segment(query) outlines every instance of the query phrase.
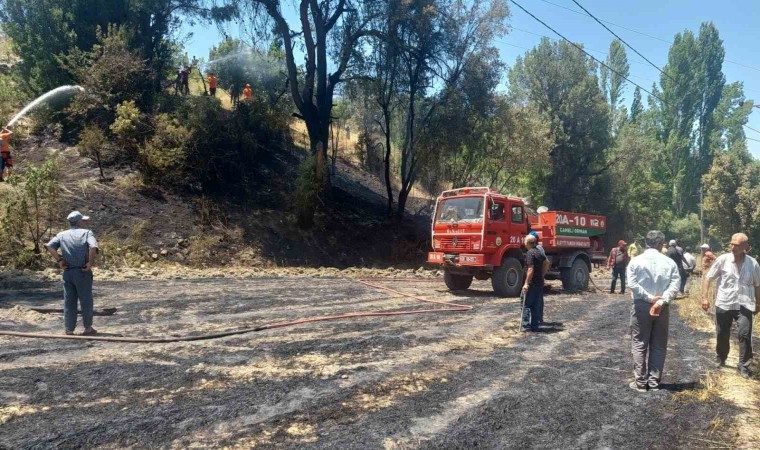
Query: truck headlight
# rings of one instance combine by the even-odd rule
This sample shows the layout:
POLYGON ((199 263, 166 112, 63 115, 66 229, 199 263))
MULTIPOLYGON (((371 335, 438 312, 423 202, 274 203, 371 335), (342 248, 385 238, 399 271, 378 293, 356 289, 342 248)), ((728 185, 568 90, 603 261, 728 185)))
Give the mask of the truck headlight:
POLYGON ((436 249, 440 248, 440 240, 436 239, 434 239, 433 242, 433 248, 436 249))

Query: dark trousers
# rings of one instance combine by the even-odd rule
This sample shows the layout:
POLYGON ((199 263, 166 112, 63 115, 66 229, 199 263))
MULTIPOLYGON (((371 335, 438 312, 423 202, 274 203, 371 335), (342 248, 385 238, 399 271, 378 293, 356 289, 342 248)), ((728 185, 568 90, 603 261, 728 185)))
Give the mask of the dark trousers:
POLYGON ((753 356, 752 345, 752 332, 753 316, 752 312, 742 306, 740 310, 726 310, 716 307, 716 329, 717 335, 716 352, 718 357, 723 361, 727 358, 730 348, 730 339, 731 329, 733 321, 737 322, 739 345, 739 366, 748 367, 753 356))
POLYGON ((541 305, 541 299, 543 290, 543 286, 536 287, 534 286, 529 286, 528 290, 525 296, 522 312, 522 325, 523 329, 529 329, 534 330, 538 329, 539 323, 539 309, 541 305))
POLYGON ((658 387, 661 381, 667 352, 669 325, 669 305, 664 305, 659 317, 652 317, 649 312, 652 304, 644 300, 636 299, 631 310, 631 324, 632 350, 634 365, 634 373, 636 384, 640 387, 658 387))
POLYGON ((64 303, 64 318, 66 331, 74 331, 77 320, 77 302, 81 307, 83 323, 85 329, 92 327, 93 317, 93 298, 92 293, 93 275, 92 271, 83 272, 80 268, 72 268, 63 271, 64 303))
POLYGON ((681 278, 680 289, 680 293, 684 293, 685 291, 685 287, 687 283, 688 278, 690 274, 686 271, 682 271, 684 272, 680 273, 681 278))
POLYGON ((620 268, 616 267, 613 267, 612 272, 612 279, 611 283, 610 292, 613 293, 616 287, 617 278, 620 277, 621 285, 621 293, 625 293, 626 271, 625 267, 620 268))
POLYGON ((538 314, 538 322, 539 324, 544 322, 544 290, 543 286, 540 290, 540 295, 538 311, 537 316, 538 314))

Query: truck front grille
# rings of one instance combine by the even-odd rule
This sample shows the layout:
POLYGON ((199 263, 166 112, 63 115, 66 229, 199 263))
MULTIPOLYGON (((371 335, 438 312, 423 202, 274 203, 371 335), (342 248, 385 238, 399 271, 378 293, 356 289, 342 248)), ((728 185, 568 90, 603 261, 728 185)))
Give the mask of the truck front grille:
POLYGON ((471 237, 465 236, 455 236, 453 237, 441 237, 440 240, 442 249, 471 249, 471 237))

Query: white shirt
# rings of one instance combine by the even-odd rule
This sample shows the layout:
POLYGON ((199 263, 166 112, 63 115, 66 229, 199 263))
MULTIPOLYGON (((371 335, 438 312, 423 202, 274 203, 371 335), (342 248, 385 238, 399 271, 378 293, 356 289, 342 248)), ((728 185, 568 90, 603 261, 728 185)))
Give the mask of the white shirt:
POLYGON ((677 266, 673 260, 655 249, 647 249, 641 254, 633 258, 627 267, 626 274, 628 285, 634 300, 643 300, 653 304, 655 296, 661 296, 660 304, 667 304, 678 294, 680 286, 680 277, 677 266))
POLYGON ((696 266, 696 260, 694 256, 690 253, 689 252, 685 252, 683 256, 683 257, 685 261, 684 268, 687 269, 694 269, 696 266))
POLYGON ((715 306, 724 310, 738 310, 742 307, 754 312, 756 304, 754 286, 760 286, 760 266, 756 260, 750 256, 746 254, 740 273, 735 261, 733 253, 726 253, 717 258, 706 275, 709 280, 717 280, 717 293, 715 306))

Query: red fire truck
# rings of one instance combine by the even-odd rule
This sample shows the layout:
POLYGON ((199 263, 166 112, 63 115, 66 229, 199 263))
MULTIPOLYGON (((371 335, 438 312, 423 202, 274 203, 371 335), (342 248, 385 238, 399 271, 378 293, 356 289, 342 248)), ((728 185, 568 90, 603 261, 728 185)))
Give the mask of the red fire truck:
POLYGON ((433 251, 428 254, 428 262, 440 266, 444 271, 444 280, 450 290, 463 290, 470 286, 473 279, 484 280, 491 278, 494 291, 502 297, 516 296, 520 293, 524 277, 524 236, 532 230, 538 233, 539 241, 552 265, 546 279, 561 279, 564 290, 572 291, 587 289, 592 264, 606 262, 602 239, 606 229, 606 218, 601 216, 560 211, 546 211, 534 212, 528 209, 521 198, 503 195, 496 190, 485 187, 468 187, 445 191, 438 197, 431 227, 433 251))

